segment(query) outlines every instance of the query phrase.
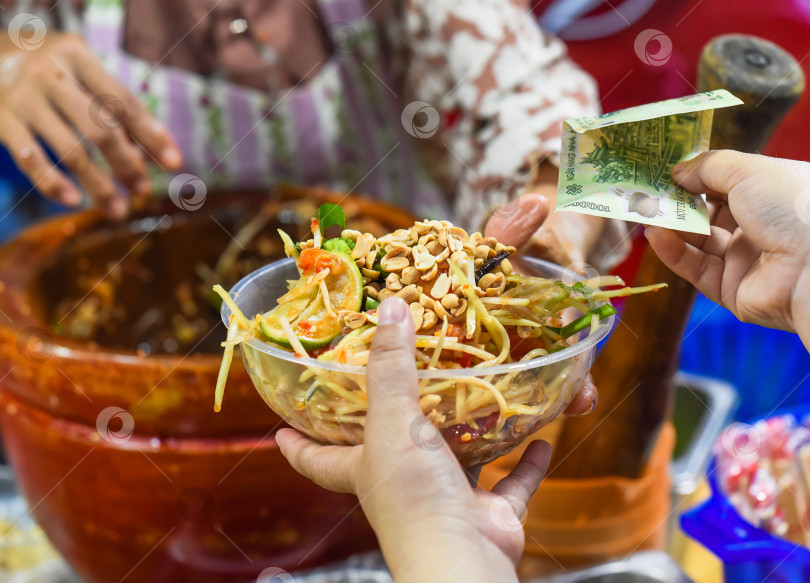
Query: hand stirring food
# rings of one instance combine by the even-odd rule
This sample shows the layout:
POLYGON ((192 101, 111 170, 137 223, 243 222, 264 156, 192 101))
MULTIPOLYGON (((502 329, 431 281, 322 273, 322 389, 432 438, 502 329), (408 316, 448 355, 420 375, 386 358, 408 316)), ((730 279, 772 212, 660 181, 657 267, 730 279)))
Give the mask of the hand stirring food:
POLYGON ((285 360, 299 365, 294 378, 276 357, 271 368, 262 352, 245 351, 246 366, 268 404, 288 422, 322 442, 341 444, 362 443, 362 431, 367 403, 364 370, 376 328, 376 308, 385 297, 397 296, 408 302, 416 331, 415 367, 420 370, 420 403, 428 419, 439 429, 461 459, 480 461, 483 455, 499 456, 564 409, 587 371, 593 354, 553 357, 604 327, 616 311, 608 299, 660 289, 661 285, 605 291, 603 287, 624 286, 620 277, 604 276, 571 283, 517 274, 509 259, 517 250, 479 233, 470 234, 446 221, 421 221, 376 240, 372 235, 344 229, 340 206, 324 204, 312 224, 312 239, 296 244, 281 230, 287 256, 295 260, 299 278, 288 282, 288 290, 271 310, 248 319, 223 287, 214 286, 230 310, 228 335, 216 393, 215 411, 220 409, 233 347, 255 338, 287 352, 285 360), (323 232, 336 224, 341 236, 327 239, 323 232))

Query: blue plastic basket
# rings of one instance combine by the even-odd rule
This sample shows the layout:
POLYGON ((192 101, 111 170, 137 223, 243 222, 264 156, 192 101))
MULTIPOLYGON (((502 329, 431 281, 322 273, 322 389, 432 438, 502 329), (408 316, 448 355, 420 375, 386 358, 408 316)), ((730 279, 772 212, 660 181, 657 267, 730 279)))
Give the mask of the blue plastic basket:
MULTIPOLYGON (((786 541, 750 524, 739 515, 722 492, 716 479, 714 461, 709 469, 708 479, 711 489, 711 498, 702 505, 684 514, 681 518, 681 526, 685 533, 705 546, 723 561, 726 583, 792 583, 810 581, 810 549, 786 541)), ((810 413, 810 403, 799 407, 779 411, 773 415, 793 414, 800 421, 810 413)))
POLYGON ((733 314, 700 295, 697 300, 684 337, 680 370, 723 380, 735 387, 740 395, 740 407, 737 412, 736 419, 749 419, 773 416, 775 410, 810 403, 810 356, 797 335, 739 322, 733 314))

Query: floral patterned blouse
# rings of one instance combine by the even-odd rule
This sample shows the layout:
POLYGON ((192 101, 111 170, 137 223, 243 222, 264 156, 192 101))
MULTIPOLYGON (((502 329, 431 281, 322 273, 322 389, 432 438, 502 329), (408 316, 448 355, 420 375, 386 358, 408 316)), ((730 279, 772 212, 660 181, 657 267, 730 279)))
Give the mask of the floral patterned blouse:
MULTIPOLYGON (((120 36, 123 51, 149 64, 152 69, 178 68, 217 82, 224 81, 260 94, 271 103, 291 90, 314 83, 332 56, 351 53, 356 46, 373 44, 376 59, 357 63, 359 91, 376 86, 369 107, 382 100, 393 102, 412 160, 432 183, 431 194, 413 197, 419 208, 409 203, 408 194, 392 199, 374 190, 385 190, 392 179, 362 185, 358 190, 403 205, 422 215, 452 211, 459 223, 475 227, 498 203, 527 186, 534 168, 545 160, 557 165, 562 119, 598 114, 599 108, 595 82, 568 58, 564 44, 540 30, 529 8, 530 0, 276 0, 62 0, 2 0, 4 20, 23 10, 39 16, 51 27, 83 33, 83 17, 90 5, 102 12, 118 6, 123 14, 120 36)), ((337 174, 350 164, 335 155, 337 162, 314 175, 298 174, 293 179, 321 181, 331 186, 347 188, 351 180, 337 180, 337 174)), ((626 252, 626 245, 617 245, 615 233, 604 242, 600 268, 615 262, 626 252)), ((240 184, 239 168, 232 169, 231 185, 240 184)), ((359 170, 372 172, 370 159, 359 162, 359 170)), ((351 119, 337 120, 326 125, 352 124, 351 119)), ((274 180, 264 174, 247 182, 274 180)), ((381 117, 376 125, 389 123, 392 118, 381 117)), ((388 150, 380 147, 377 159, 388 150)), ((336 99, 330 89, 325 98, 336 99)))

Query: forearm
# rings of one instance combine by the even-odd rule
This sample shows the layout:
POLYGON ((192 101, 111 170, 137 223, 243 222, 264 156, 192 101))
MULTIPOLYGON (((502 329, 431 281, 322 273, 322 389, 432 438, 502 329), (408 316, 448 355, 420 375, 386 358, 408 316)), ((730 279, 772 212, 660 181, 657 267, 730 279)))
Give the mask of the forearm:
MULTIPOLYGON (((458 533, 453 525, 425 523, 400 523, 394 528, 378 527, 372 521, 384 556, 396 583, 422 583, 426 581, 440 581, 444 583, 464 583, 497 581, 502 582, 517 581, 515 567, 502 551, 480 533, 474 532, 458 533)), ((459 524, 459 528, 470 530, 469 524, 459 524)))

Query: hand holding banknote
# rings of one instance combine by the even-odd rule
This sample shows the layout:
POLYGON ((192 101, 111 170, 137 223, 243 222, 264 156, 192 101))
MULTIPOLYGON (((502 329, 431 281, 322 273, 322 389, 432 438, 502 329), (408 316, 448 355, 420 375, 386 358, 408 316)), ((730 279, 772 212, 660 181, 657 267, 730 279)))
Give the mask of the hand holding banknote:
POLYGON ((810 164, 730 151, 716 151, 706 153, 673 169, 673 178, 687 190, 703 193, 719 202, 712 221, 711 232, 708 236, 668 230, 660 227, 647 227, 646 236, 661 260, 679 275, 692 283, 709 298, 727 307, 741 320, 775 328, 798 332, 806 346, 810 349, 810 185, 810 164))

